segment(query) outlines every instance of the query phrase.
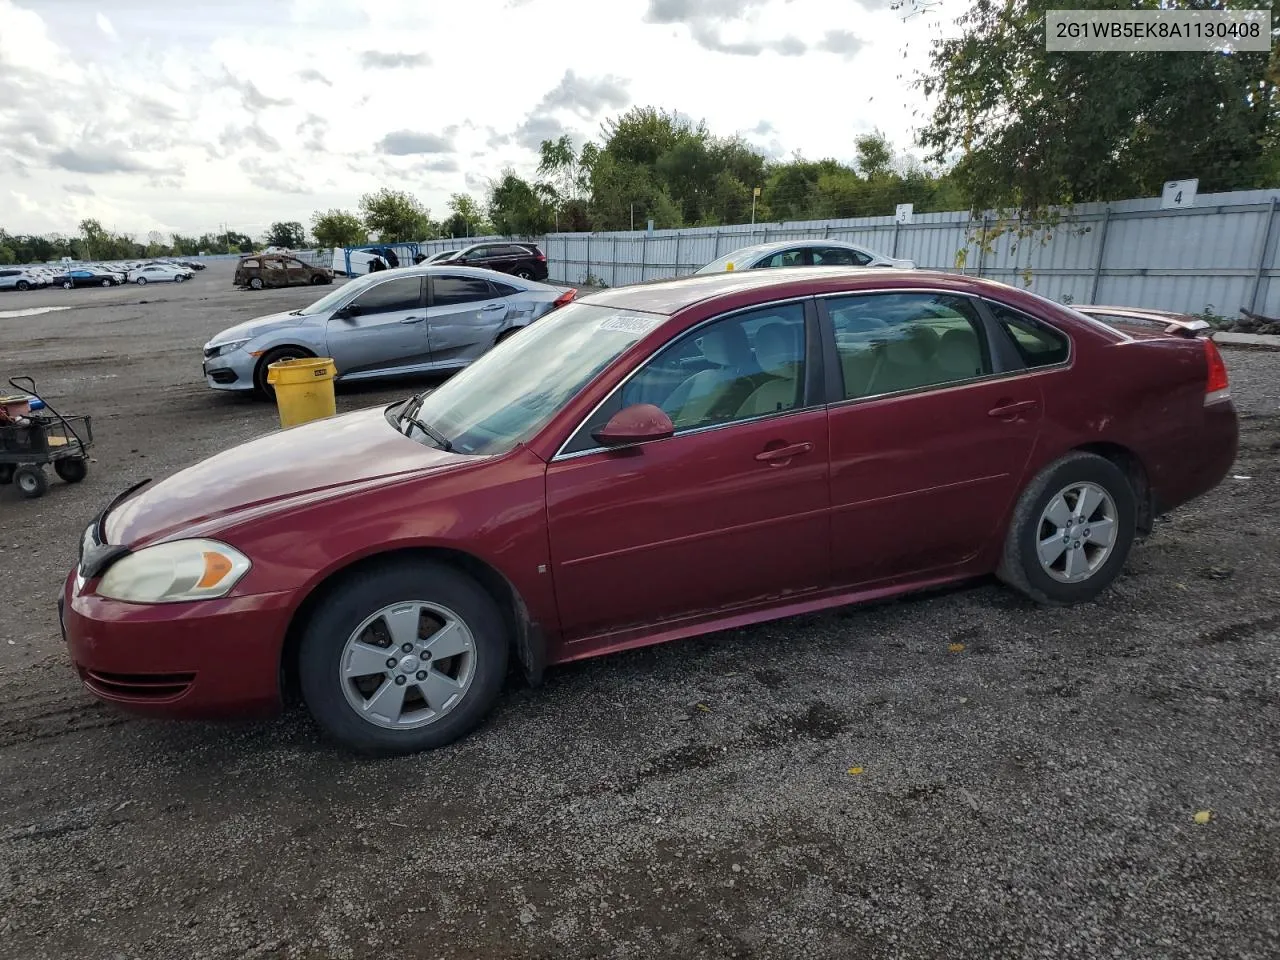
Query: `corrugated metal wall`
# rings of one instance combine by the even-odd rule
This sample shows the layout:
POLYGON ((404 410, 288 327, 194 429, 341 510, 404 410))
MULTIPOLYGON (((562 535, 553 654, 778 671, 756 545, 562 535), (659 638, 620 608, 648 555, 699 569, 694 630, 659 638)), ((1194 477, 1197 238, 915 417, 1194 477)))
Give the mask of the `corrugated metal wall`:
MULTIPOLYGON (((889 255, 913 259, 920 267, 958 272, 957 253, 966 250, 962 271, 1024 286, 1057 300, 1116 304, 1196 312, 1206 309, 1233 317, 1242 306, 1272 316, 1280 315, 1280 212, 1280 189, 1200 195, 1190 210, 1160 210, 1158 197, 1073 207, 1047 236, 1020 240, 1010 232, 998 238, 987 252, 970 243, 972 230, 980 225, 963 212, 916 215, 912 224, 899 226, 886 217, 670 230, 550 235, 536 239, 548 257, 552 279, 580 286, 598 280, 612 286, 686 274, 736 248, 763 241, 827 237, 863 244, 889 255)), ((422 242, 423 252, 452 248, 459 240, 422 242)))

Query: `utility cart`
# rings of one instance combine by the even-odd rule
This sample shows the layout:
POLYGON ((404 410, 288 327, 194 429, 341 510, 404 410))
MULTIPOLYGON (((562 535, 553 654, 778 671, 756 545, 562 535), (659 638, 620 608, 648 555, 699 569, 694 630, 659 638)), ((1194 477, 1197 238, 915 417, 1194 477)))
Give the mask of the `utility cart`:
POLYGON ((34 379, 27 377, 16 377, 9 380, 10 385, 22 392, 22 396, 0 398, 0 483, 14 483, 24 498, 42 497, 49 489, 49 479, 44 467, 51 464, 55 473, 65 482, 74 483, 84 480, 88 470, 88 451, 93 442, 91 416, 62 416, 38 395, 34 379))

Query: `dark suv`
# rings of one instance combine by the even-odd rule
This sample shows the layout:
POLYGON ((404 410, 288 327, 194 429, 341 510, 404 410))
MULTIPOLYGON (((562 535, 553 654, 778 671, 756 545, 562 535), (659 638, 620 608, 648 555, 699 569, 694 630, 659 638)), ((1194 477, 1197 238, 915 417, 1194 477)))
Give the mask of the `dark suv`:
POLYGON ((488 242, 473 245, 462 249, 454 256, 438 262, 489 269, 537 281, 547 280, 548 274, 547 258, 535 244, 514 242, 488 242))

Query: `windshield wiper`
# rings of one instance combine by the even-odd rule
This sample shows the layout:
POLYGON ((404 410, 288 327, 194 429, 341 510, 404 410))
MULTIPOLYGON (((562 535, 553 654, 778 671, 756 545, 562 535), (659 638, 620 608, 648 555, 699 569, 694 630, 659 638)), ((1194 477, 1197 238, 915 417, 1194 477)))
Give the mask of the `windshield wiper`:
POLYGON ((398 415, 399 421, 418 428, 443 450, 447 452, 452 451, 452 444, 447 438, 421 420, 417 419, 416 415, 424 400, 423 396, 419 395, 407 401, 405 406, 398 415))
POLYGON ((302 310, 300 309, 289 312, 289 315, 298 316, 302 316, 302 310))

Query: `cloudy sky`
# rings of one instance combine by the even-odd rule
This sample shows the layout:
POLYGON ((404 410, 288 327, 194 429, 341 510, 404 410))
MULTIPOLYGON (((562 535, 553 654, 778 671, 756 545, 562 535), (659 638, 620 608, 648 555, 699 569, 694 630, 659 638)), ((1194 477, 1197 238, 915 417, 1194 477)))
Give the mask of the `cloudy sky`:
POLYGON ((539 141, 568 131, 577 141, 598 136, 601 121, 634 105, 656 105, 704 119, 716 134, 739 134, 773 155, 851 158, 855 135, 878 127, 901 147, 908 146, 925 105, 910 81, 941 26, 937 13, 905 19, 884 0, 232 0, 174 3, 151 0, 0 0, 0 226, 12 232, 74 232, 79 219, 94 217, 116 231, 199 233, 226 225, 258 236, 273 220, 308 220, 315 209, 354 207, 360 194, 384 185, 413 190, 439 217, 454 191, 483 197, 486 183, 508 165, 532 175, 539 141))

